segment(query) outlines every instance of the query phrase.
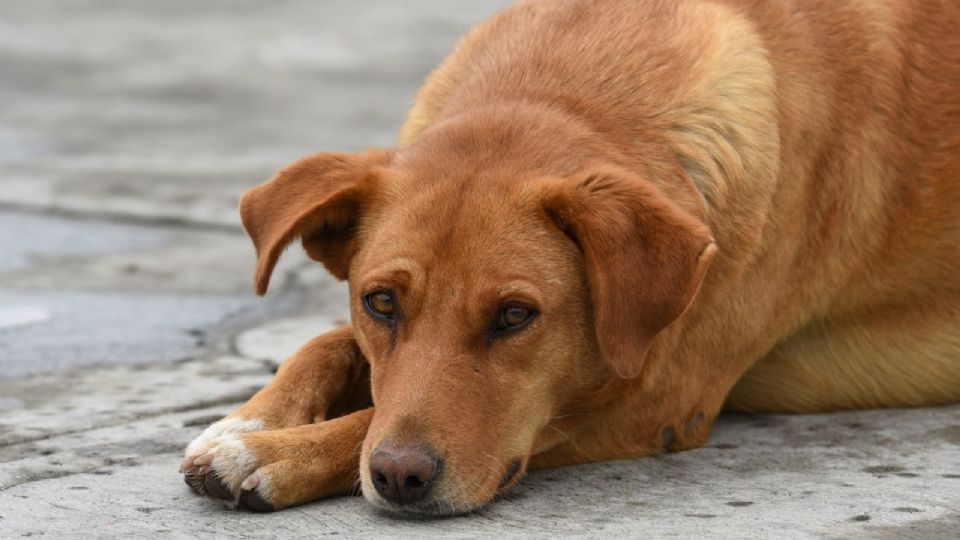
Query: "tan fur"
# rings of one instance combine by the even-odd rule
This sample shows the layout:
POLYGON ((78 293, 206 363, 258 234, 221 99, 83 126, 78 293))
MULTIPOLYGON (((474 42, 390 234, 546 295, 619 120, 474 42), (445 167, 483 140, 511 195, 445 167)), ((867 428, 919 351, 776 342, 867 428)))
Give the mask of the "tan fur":
POLYGON ((435 514, 475 509, 518 481, 505 471, 645 455, 702 446, 720 409, 807 412, 861 407, 920 406, 960 401, 960 32, 960 5, 950 1, 826 0, 786 3, 765 0, 527 1, 474 28, 426 82, 400 133, 398 149, 353 155, 319 154, 303 159, 245 195, 240 211, 258 252, 257 290, 264 293, 276 258, 298 236, 311 256, 349 283, 354 326, 301 351, 266 389, 236 415, 265 422, 264 432, 223 435, 248 442, 245 452, 200 453, 209 440, 192 448, 184 464, 192 484, 203 492, 212 463, 232 479, 223 499, 245 500, 235 480, 255 464, 262 502, 274 509, 341 492, 357 469, 367 500, 388 509, 435 514), (398 509, 377 495, 370 481, 369 456, 383 442, 430 446, 444 461, 444 472, 426 504, 398 509), (522 302, 540 313, 529 326, 507 337, 492 337, 490 326, 505 302, 522 302), (388 326, 364 312, 363 295, 390 290, 399 305, 396 326, 388 326), (336 481, 312 472, 334 447, 360 449, 337 461, 336 481), (318 372, 363 383, 319 383, 318 372), (331 415, 328 406, 335 399, 352 403, 331 415), (272 462, 288 464, 267 474, 272 462))
POLYGON ((308 342, 283 364, 272 381, 241 407, 209 428, 188 447, 181 468, 189 485, 200 493, 211 495, 205 485, 208 476, 215 476, 224 483, 226 493, 218 494, 233 505, 243 505, 249 496, 241 488, 241 483, 255 473, 261 478, 254 490, 268 507, 279 508, 349 491, 358 481, 359 444, 366 432, 372 412, 369 394, 369 368, 357 349, 351 328, 347 326, 329 332, 308 342), (195 460, 208 453, 212 454, 210 463, 194 464, 195 460))

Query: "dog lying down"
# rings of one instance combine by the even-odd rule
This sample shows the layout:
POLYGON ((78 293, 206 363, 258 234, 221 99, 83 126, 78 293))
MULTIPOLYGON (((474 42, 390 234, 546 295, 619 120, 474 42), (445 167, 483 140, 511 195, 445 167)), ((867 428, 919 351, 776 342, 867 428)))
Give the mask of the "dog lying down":
POLYGON ((306 156, 244 195, 239 210, 257 251, 256 291, 263 295, 280 252, 298 237, 308 254, 349 285, 352 323, 310 341, 285 363, 269 385, 190 444, 182 467, 187 483, 200 494, 252 510, 274 510, 360 489, 370 504, 399 513, 439 515, 474 510, 512 487, 530 469, 635 457, 702 446, 720 410, 811 412, 854 408, 924 406, 960 401, 960 17, 960 3, 952 1, 560 0, 523 2, 471 30, 421 89, 394 149, 306 156))

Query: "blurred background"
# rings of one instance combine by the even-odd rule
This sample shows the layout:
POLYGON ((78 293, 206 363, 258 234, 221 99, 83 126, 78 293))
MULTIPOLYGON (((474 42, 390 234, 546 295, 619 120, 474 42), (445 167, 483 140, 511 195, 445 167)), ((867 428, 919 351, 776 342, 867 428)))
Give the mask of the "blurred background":
POLYGON ((721 418, 707 448, 636 461, 604 463, 532 474, 504 498, 474 514, 440 521, 402 522, 373 512, 358 498, 339 498, 271 515, 232 513, 189 493, 177 470, 185 444, 268 382, 277 363, 305 341, 347 319, 345 289, 294 247, 287 252, 264 299, 252 294, 253 250, 239 223, 235 205, 244 190, 265 180, 279 167, 308 153, 390 145, 418 86, 467 28, 508 4, 507 0, 194 0, 0 0, 0 538, 45 535, 56 537, 296 537, 345 534, 369 537, 580 536, 651 537, 940 537, 960 529, 960 429, 956 407, 922 411, 877 411, 801 417, 745 415, 721 418))
MULTIPOLYGON (((265 301, 251 295, 253 249, 240 228, 236 207, 239 195, 291 160, 321 150, 355 151, 370 146, 390 146, 418 86, 467 28, 508 2, 420 0, 414 2, 325 0, 167 2, 82 0, 3 0, 0 14, 0 375, 20 375, 89 364, 143 362, 189 358, 209 346, 207 335, 228 325, 227 332, 296 310, 311 299, 289 292, 292 269, 309 269, 298 250, 291 249, 274 289, 265 301)), ((318 268, 312 278, 320 281, 319 306, 331 316, 345 315, 341 287, 329 284, 318 268)), ((16 405, 8 395, 1 404, 16 405)))

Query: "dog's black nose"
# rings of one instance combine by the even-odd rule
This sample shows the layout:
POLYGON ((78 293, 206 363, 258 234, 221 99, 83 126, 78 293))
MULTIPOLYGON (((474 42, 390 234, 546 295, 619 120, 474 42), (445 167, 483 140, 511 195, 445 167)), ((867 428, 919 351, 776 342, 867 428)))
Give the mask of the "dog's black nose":
POLYGON ((383 443, 372 454, 369 462, 371 479, 376 490, 384 499, 399 505, 413 503, 423 500, 432 487, 441 467, 441 461, 434 453, 421 446, 383 443))

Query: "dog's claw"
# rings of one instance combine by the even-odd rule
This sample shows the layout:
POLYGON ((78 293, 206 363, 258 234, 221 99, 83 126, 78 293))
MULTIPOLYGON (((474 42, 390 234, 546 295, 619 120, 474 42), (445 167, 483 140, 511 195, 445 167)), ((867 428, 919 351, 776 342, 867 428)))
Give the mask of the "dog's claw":
POLYGON ((184 474, 184 482, 197 494, 204 495, 203 480, 204 482, 204 475, 202 471, 186 471, 184 474))

